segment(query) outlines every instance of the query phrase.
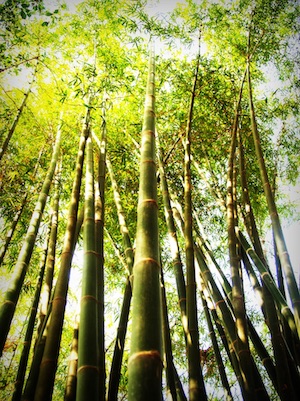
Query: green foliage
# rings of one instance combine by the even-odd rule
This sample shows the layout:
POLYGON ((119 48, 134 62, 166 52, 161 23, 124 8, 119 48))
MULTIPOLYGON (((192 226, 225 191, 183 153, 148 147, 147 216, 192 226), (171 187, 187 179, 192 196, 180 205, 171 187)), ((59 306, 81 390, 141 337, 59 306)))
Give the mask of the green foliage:
MULTIPOLYGON (((202 51, 192 127, 192 155, 198 166, 192 164, 192 196, 194 210, 202 225, 202 230, 225 274, 229 272, 225 213, 219 202, 226 197, 226 177, 233 119, 239 89, 245 66, 248 48, 248 35, 250 30, 250 52, 255 50, 252 59, 254 97, 258 126, 270 181, 275 184, 281 215, 296 219, 293 205, 289 205, 281 191, 282 183, 289 185, 298 183, 300 170, 299 157, 300 146, 299 137, 299 47, 296 40, 299 29, 299 6, 296 1, 204 1, 199 4, 191 0, 180 3, 168 11, 152 12, 149 2, 120 0, 108 1, 82 1, 73 12, 58 3, 48 6, 48 2, 7 0, 0 6, 1 22, 0 26, 1 86, 0 109, 1 126, 0 139, 2 144, 32 78, 33 69, 38 61, 36 79, 18 125, 0 165, 0 206, 1 244, 13 218, 26 194, 30 194, 1 269, 1 284, 9 280, 34 206, 46 174, 59 118, 62 112, 62 172, 60 184, 61 192, 57 248, 57 268, 60 259, 75 168, 78 143, 86 108, 90 107, 92 129, 99 139, 103 122, 102 105, 106 100, 107 149, 119 188, 131 240, 135 241, 139 177, 140 141, 147 69, 147 47, 150 35, 157 43, 156 66, 156 125, 163 154, 167 159, 165 169, 171 193, 183 208, 183 136, 185 132, 193 71, 194 47, 201 27, 202 51), (276 81, 267 71, 276 71, 276 81), (88 107, 87 94, 94 96, 88 107)), ((160 190, 158 188, 159 226, 175 365, 186 389, 187 382, 185 345, 168 243, 160 190)), ((108 377, 126 273, 109 239, 105 238, 105 292, 107 367, 108 377)), ((247 176, 251 200, 260 233, 264 238, 270 224, 251 135, 247 89, 244 89, 239 127, 245 149, 247 176)), ((26 317, 37 276, 38 249, 42 244, 51 206, 47 205, 33 258, 26 279, 8 341, 14 342, 19 335, 17 328, 26 317)), ((54 399, 62 399, 67 360, 72 334, 72 322, 80 280, 76 278, 76 289, 71 288, 69 299, 72 306, 66 314, 54 399)), ((107 175, 105 194, 105 227, 123 256, 124 252, 110 180, 107 175)), ((15 353, 9 349, 2 361, 1 397, 10 393, 19 355, 19 349, 15 353)), ((213 362, 204 366, 204 377, 210 399, 218 399, 220 382, 213 362)), ((120 388, 120 399, 127 397, 129 343, 127 339, 120 388)), ((208 349, 210 345, 202 310, 199 305, 200 349, 208 349)), ((259 310, 250 311, 251 320, 258 322, 262 335, 271 348, 268 329, 262 322, 259 310)), ((233 393, 239 392, 235 376, 221 347, 233 393)), ((237 180, 237 202, 241 203, 241 186, 237 180)), ((80 277, 81 271, 75 265, 76 277, 80 277)), ((79 256, 82 239, 81 234, 77 251, 79 256)), ((99 155, 94 151, 96 168, 99 155)), ((179 234, 181 252, 183 248, 182 238, 179 234)), ((75 264, 82 264, 80 256, 75 264)))

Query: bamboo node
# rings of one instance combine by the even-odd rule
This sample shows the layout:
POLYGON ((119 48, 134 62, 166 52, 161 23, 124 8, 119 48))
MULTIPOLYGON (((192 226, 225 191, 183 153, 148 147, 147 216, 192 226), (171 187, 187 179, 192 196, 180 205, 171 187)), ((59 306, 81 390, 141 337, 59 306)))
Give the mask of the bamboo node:
POLYGON ((226 302, 224 301, 226 300, 222 299, 218 301, 217 301, 215 305, 216 307, 221 303, 226 302))
POLYGON ((158 261, 152 258, 142 258, 137 262, 136 262, 134 266, 135 266, 135 267, 141 263, 148 262, 155 264, 159 269, 160 267, 160 265, 158 261))
POLYGON ((3 306, 5 304, 9 304, 15 306, 15 302, 9 300, 5 300, 3 303, 3 306))
POLYGON ((80 366, 77 370, 77 374, 83 370, 87 369, 90 370, 95 370, 98 374, 99 372, 99 370, 97 366, 93 365, 84 365, 80 366))
POLYGON ((98 302, 96 297, 91 295, 86 295, 81 297, 81 301, 89 300, 93 300, 97 302, 98 302))
POLYGON ((163 367, 163 363, 159 352, 156 350, 149 350, 147 351, 140 351, 135 353, 129 357, 128 364, 132 363, 134 360, 138 359, 142 359, 154 362, 159 362, 159 364, 161 368, 163 367))
POLYGON ((55 297, 54 297, 52 301, 53 305, 55 303, 53 302, 57 302, 61 301, 65 302, 65 297, 59 296, 55 297))
POLYGON ((144 199, 139 201, 139 205, 141 205, 143 203, 150 203, 155 204, 155 205, 158 209, 158 205, 156 200, 154 199, 144 199))
POLYGON ((248 349, 243 349, 238 351, 238 355, 240 356, 240 354, 245 353, 251 354, 250 353, 248 349))

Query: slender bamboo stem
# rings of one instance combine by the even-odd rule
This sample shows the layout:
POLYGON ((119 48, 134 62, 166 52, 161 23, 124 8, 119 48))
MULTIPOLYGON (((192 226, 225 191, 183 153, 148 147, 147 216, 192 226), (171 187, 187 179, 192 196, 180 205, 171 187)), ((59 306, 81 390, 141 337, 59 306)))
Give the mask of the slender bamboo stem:
POLYGON ((76 316, 75 326, 73 332, 73 337, 71 346, 71 350, 69 358, 67 378, 66 379, 66 384, 64 397, 64 401, 75 401, 76 399, 77 372, 78 362, 78 341, 79 327, 77 318, 76 316))
POLYGON ((228 380, 223 362, 216 336, 212 321, 209 310, 207 302, 204 294, 202 290, 201 293, 201 298, 203 305, 204 310, 208 327, 209 333, 212 343, 216 359, 216 363, 218 368, 222 384, 224 389, 226 401, 233 401, 233 398, 228 380))
POLYGON ((164 349, 166 364, 166 371, 167 385, 173 401, 177 401, 177 394, 175 382, 174 371, 174 367, 172 349, 172 343, 170 334, 170 330, 168 314, 167 301, 166 291, 164 281, 163 269, 161 269, 161 279, 162 301, 162 313, 163 331, 164 349))
POLYGON ((44 250, 42 256, 40 271, 32 304, 29 317, 26 331, 24 341, 24 343, 18 367, 18 370, 15 382, 14 393, 13 391, 12 401, 20 401, 22 393, 28 360, 32 339, 35 325, 35 321, 37 313, 38 305, 40 298, 41 291, 43 279, 45 271, 47 255, 49 248, 49 237, 47 234, 44 250))
POLYGON ((31 257, 35 243, 36 238, 47 199, 53 178, 58 158, 59 158, 61 137, 61 124, 60 122, 53 151, 52 157, 48 171, 36 204, 35 209, 32 215, 26 235, 14 269, 14 273, 0 309, 0 325, 1 329, 0 336, 0 357, 2 354, 4 344, 10 328, 11 323, 19 297, 20 293, 31 257))
POLYGON ((89 134, 90 107, 87 111, 83 129, 80 139, 79 147, 76 166, 76 173, 73 185, 67 225, 61 260, 59 273, 56 284, 53 297, 52 304, 51 320, 48 329, 46 342, 43 357, 40 367, 39 376, 36 388, 34 401, 50 401, 52 396, 53 389, 56 370, 64 317, 67 294, 69 282, 69 277, 74 248, 78 207, 79 201, 84 155, 86 140, 89 134))
POLYGON ((191 173, 191 135, 194 103, 196 92, 201 53, 200 48, 201 31, 199 29, 199 49, 196 61, 193 86, 190 101, 189 111, 187 121, 185 141, 184 182, 184 230, 187 276, 186 280, 187 316, 188 333, 187 344, 188 366, 189 376, 189 397, 191 401, 202 399, 205 400, 207 399, 201 368, 199 354, 199 334, 198 329, 197 304, 195 270, 193 236, 192 213, 192 196, 191 173))
POLYGON ((1 162, 3 156, 7 150, 8 146, 13 134, 14 133, 17 126, 23 110, 27 102, 28 97, 31 92, 32 87, 36 76, 38 64, 38 58, 37 61, 35 69, 33 73, 32 81, 31 82, 28 89, 24 95, 24 97, 20 106, 17 112, 13 122, 3 143, 1 146, 0 151, 0 160, 1 162))
MULTIPOLYGON (((120 317, 114 350, 109 379, 108 393, 107 400, 112 401, 117 400, 119 380, 120 382, 122 360, 123 356, 125 340, 132 295, 131 283, 130 282, 130 277, 127 277, 120 317)), ((106 158, 107 166, 111 181, 112 186, 114 193, 114 199, 118 215, 120 229, 122 236, 126 261, 125 265, 129 275, 132 275, 132 272, 134 260, 134 256, 130 238, 121 201, 121 197, 109 157, 106 158)))
POLYGON ((99 342, 98 337, 97 300, 98 290, 97 271, 95 247, 95 209, 93 151, 91 138, 87 138, 86 149, 87 156, 86 165, 85 213, 84 214, 84 257, 82 283, 81 303, 80 310, 80 329, 78 345, 78 365, 77 376, 76 401, 82 401, 86 400, 87 394, 90 401, 98 401, 99 397, 99 378, 98 357, 99 359, 98 348, 99 342))
MULTIPOLYGON (((47 329, 49 326, 49 322, 52 310, 53 301, 55 290, 53 290, 49 302, 46 316, 44 317, 42 326, 38 330, 38 336, 35 344, 33 358, 31 364, 29 373, 26 382, 22 397, 22 401, 33 401, 37 383, 38 379, 39 371, 44 351, 47 335, 47 329)), ((72 252, 73 254, 75 248, 78 237, 83 223, 84 215, 84 207, 82 207, 78 213, 75 231, 75 236, 73 244, 73 248, 72 252)))
POLYGON ((294 310, 296 327, 297 325, 298 334, 300 337, 300 295, 294 273, 290 260, 283 233, 276 205, 270 184, 262 150, 260 139, 257 127, 256 118, 253 100, 251 78, 250 61, 248 58, 247 71, 249 95, 249 103, 250 109, 251 125, 255 148, 256 155, 259 166, 262 182, 271 220, 276 244, 280 261, 285 274, 285 276, 290 297, 294 310))
POLYGON ((102 116, 101 138, 98 144, 99 150, 98 169, 96 191, 95 223, 96 235, 96 254, 98 290, 97 296, 98 302, 98 310, 97 314, 98 318, 99 339, 99 372, 100 376, 99 387, 99 400, 104 401, 105 397, 106 387, 105 355, 104 323, 104 226, 105 204, 105 190, 106 168, 106 102, 104 98, 103 103, 102 116))
POLYGON ((175 224, 171 203, 169 192, 168 184, 166 178, 165 172, 165 168, 163 162, 163 158, 160 150, 158 157, 159 164, 160 182, 164 205, 165 217, 166 222, 169 236, 170 248, 176 283, 177 288, 178 300, 181 313, 181 319, 184 332, 185 336, 185 340, 187 340, 187 336, 188 330, 187 326, 186 305, 186 288, 185 281, 180 254, 175 224))
POLYGON ((249 244, 245 237, 241 232, 237 230, 239 240, 245 251, 250 257, 259 271, 262 279, 267 286, 271 293, 278 307, 283 315, 286 319, 293 333, 296 337, 298 336, 294 316, 281 293, 278 289, 273 279, 270 275, 267 269, 258 256, 254 250, 249 244))

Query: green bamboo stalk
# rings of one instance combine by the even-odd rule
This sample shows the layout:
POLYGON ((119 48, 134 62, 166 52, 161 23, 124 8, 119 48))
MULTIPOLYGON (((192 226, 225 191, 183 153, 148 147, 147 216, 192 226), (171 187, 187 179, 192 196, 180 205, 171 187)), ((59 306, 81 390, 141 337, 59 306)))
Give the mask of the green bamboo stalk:
POLYGON ((291 264, 282 229, 276 205, 270 184, 262 150, 260 142, 260 139, 257 127, 256 118, 253 100, 251 79, 250 62, 248 58, 247 67, 248 84, 249 94, 249 102, 251 121, 251 125, 255 148, 256 156, 258 161, 262 182, 272 224, 276 244, 280 261, 284 272, 291 301, 294 309, 295 321, 299 336, 300 334, 300 295, 293 269, 291 264))
POLYGON ((21 204, 13 219, 12 223, 9 229, 6 234, 5 241, 3 245, 0 250, 0 266, 2 265, 4 258, 9 247, 10 243, 15 231, 17 225, 20 219, 24 209, 27 203, 28 194, 26 194, 23 199, 21 204))
POLYGON ((216 363, 219 370, 219 372, 222 384, 224 389, 226 401, 233 401, 233 398, 228 380, 220 351, 217 340, 215 332, 210 314, 207 302, 204 294, 202 290, 201 293, 201 298, 206 319, 210 336, 216 359, 216 363))
POLYGON ((68 217, 68 219, 59 272, 53 297, 52 306, 51 318, 47 333, 47 337, 35 393, 34 401, 50 401, 52 396, 54 382, 61 337, 69 281, 69 277, 72 259, 75 246, 75 241, 76 225, 80 191, 85 145, 89 132, 90 108, 88 107, 80 140, 77 158, 75 179, 74 179, 68 217))
POLYGON ((61 133, 61 124, 60 122, 56 138, 51 161, 40 193, 34 211, 32 215, 26 235, 14 269, 14 272, 9 286, 0 309, 0 325, 1 329, 0 336, 0 357, 2 354, 4 344, 10 328, 11 323, 19 297, 20 293, 31 257, 43 213, 52 181, 60 151, 61 133))
POLYGON ((244 73, 240 87, 239 95, 235 112, 232 133, 230 152, 228 161, 227 180, 227 199, 226 197, 227 219, 228 244, 232 286, 232 293, 231 300, 235 317, 235 321, 237 338, 237 345, 239 356, 239 360, 241 372, 241 376, 244 381, 244 394, 245 400, 251 401, 256 400, 255 387, 252 368, 250 349, 248 339, 245 304, 242 280, 241 275, 241 268, 239 250, 239 243, 236 236, 235 227, 237 223, 236 218, 236 202, 235 198, 236 184, 236 169, 235 164, 237 141, 237 135, 241 101, 246 73, 244 73))
MULTIPOLYGON (((221 319, 225 328, 229 341, 230 351, 234 369, 242 391, 243 397, 246 398, 247 396, 245 388, 245 383, 246 377, 242 378, 242 374, 240 357, 237 339, 236 322, 235 324, 234 316, 231 309, 232 305, 228 305, 223 298, 219 289, 215 282, 211 273, 198 247, 195 245, 195 253, 196 257, 206 289, 210 292, 216 306, 217 312, 221 319)), ((269 397, 261 377, 251 354, 250 362, 253 376, 254 390, 259 400, 269 400, 269 397)))
POLYGON ((151 50, 149 65, 141 146, 139 197, 137 215, 136 249, 133 273, 134 278, 133 293, 132 328, 130 357, 128 367, 128 401, 157 401, 162 399, 162 369, 163 365, 161 353, 162 339, 161 310, 160 267, 158 232, 158 220, 157 187, 155 157, 155 70, 154 49, 151 50))
MULTIPOLYGON (((262 311, 264 315, 271 334, 271 338, 274 354, 277 380, 276 387, 278 393, 281 399, 293 399, 294 395, 293 396, 294 391, 290 376, 290 369, 291 363, 288 363, 286 347, 281 331, 280 324, 275 304, 270 292, 264 283, 261 287, 253 270, 250 261, 242 248, 243 261, 251 282, 255 290, 260 293, 262 302, 262 311)), ((245 224, 250 237, 254 245, 254 248, 259 257, 270 273, 267 263, 265 259, 256 224, 251 204, 248 188, 246 171, 245 166, 244 153, 241 135, 239 135, 239 149, 240 171, 242 190, 242 199, 244 204, 245 214, 245 224)))
MULTIPOLYGON (((202 274, 204 274, 209 280, 206 285, 213 289, 210 293, 214 294, 214 300, 217 304, 225 302, 226 304, 233 315, 233 310, 231 302, 231 298, 232 288, 227 278, 218 264, 212 252, 208 247, 203 237, 199 234, 199 230, 195 229, 196 237, 196 256, 199 261, 199 266, 203 268, 202 274), (220 275, 221 286, 225 295, 224 300, 220 291, 216 285, 215 281, 210 271, 207 266, 205 254, 209 255, 210 258, 220 275)), ((266 369, 276 389, 276 372, 272 360, 250 320, 251 319, 247 318, 247 325, 248 323, 250 337, 260 358, 266 369)), ((237 377, 240 383, 240 372, 236 355, 233 353, 234 349, 233 347, 229 348, 225 333, 223 332, 222 326, 219 325, 217 315, 215 310, 211 310, 213 317, 222 341, 237 377)), ((182 217, 175 207, 175 214, 178 225, 183 232, 183 226, 182 217)), ((218 305, 217 309, 220 316, 222 316, 221 308, 218 305)), ((229 336, 228 341, 231 342, 229 334, 230 332, 226 330, 229 336)), ((230 322, 230 316, 227 322, 230 322)), ((195 214, 196 220, 198 220, 196 215, 195 214)), ((227 311, 224 308, 224 313, 227 311)))
POLYGON ((78 365, 77 376, 76 401, 85 401, 87 396, 92 401, 98 401, 99 395, 98 342, 97 296, 98 292, 97 269, 95 249, 95 211, 94 188, 93 149, 91 138, 87 138, 86 149, 87 156, 86 169, 85 209, 84 218, 84 255, 81 298, 80 317, 80 328, 78 346, 78 365))
MULTIPOLYGON (((267 371, 268 374, 275 388, 277 388, 276 374, 274 365, 270 356, 264 345, 261 341, 259 336, 256 331, 249 318, 247 318, 247 322, 249 333, 249 335, 260 358, 267 371)), ((207 252, 215 266, 220 274, 221 278, 221 285, 224 291, 226 301, 229 307, 232 311, 231 298, 231 294, 232 290, 229 282, 215 259, 212 251, 208 247, 204 241, 204 239, 198 237, 199 233, 197 233, 196 240, 200 250, 207 252)), ((220 334, 220 336, 227 351, 226 343, 223 341, 225 334, 220 334)), ((255 287, 260 287, 260 283, 256 280, 253 286, 255 287)), ((256 278, 256 276, 253 276, 250 271, 251 280, 256 278)), ((261 294, 259 291, 258 296, 260 300, 261 294)), ((214 316, 214 320, 217 325, 215 317, 214 316)), ((218 327, 218 331, 220 332, 220 327, 218 327)))
POLYGON ((57 166, 57 170, 55 175, 54 190, 54 194, 52 202, 52 206, 50 228, 50 236, 49 241, 48 252, 46 262, 46 267, 45 280, 42 289, 42 293, 41 297, 39 318, 38 333, 39 333, 43 325, 43 322, 46 315, 52 291, 53 280, 55 263, 56 251, 56 246, 58 226, 58 219, 59 201, 60 193, 59 184, 61 169, 61 161, 57 166))
POLYGON ((99 334, 98 332, 99 362, 99 372, 100 376, 99 383, 99 400, 104 401, 105 397, 106 387, 105 353, 104 324, 104 226, 105 204, 105 189, 106 167, 106 102, 104 98, 103 102, 102 113, 102 122, 100 143, 98 145, 99 150, 98 169, 96 191, 95 223, 96 235, 96 249, 97 277, 98 282, 97 287, 98 313, 97 311, 98 326, 99 334))
POLYGON ((114 194, 114 201, 116 206, 120 228, 120 231, 122 235, 123 244, 125 256, 129 274, 132 274, 134 259, 133 250, 129 234, 129 231, 126 223, 125 214, 121 202, 121 197, 110 160, 108 155, 106 161, 107 168, 109 173, 114 194))
MULTIPOLYGON (((294 358, 297 362, 297 365, 300 366, 300 343, 292 334, 289 326, 285 318, 280 314, 280 318, 282 326, 283 335, 288 347, 292 353, 294 358)), ((283 274, 275 243, 274 236, 273 237, 273 241, 275 264, 276 268, 277 284, 279 290, 282 294, 286 300, 286 295, 285 291, 283 278, 283 274)))
POLYGON ((10 141, 14 133, 17 126, 23 110, 27 102, 28 97, 31 92, 32 87, 36 76, 38 64, 38 59, 36 65, 33 75, 32 80, 27 91, 24 94, 24 96, 21 104, 19 108, 18 109, 13 122, 2 145, 1 144, 0 153, 0 160, 1 162, 3 156, 7 150, 10 141))
POLYGON ((188 334, 187 349, 188 361, 189 383, 189 399, 192 401, 202 399, 206 401, 207 397, 202 374, 199 355, 199 335, 198 328, 197 307, 196 284, 195 274, 194 251, 193 236, 192 213, 191 156, 191 134, 193 114, 194 102, 196 92, 200 62, 200 43, 201 31, 199 31, 199 49, 196 61, 196 66, 188 116, 186 129, 186 133, 184 146, 185 150, 184 173, 184 232, 186 260, 186 303, 188 334))
MULTIPOLYGON (((3 245, 0 250, 0 265, 2 265, 3 261, 3 260, 8 249, 10 243, 13 236, 18 223, 20 219, 24 209, 27 203, 28 197, 31 191, 34 188, 31 188, 31 190, 27 190, 27 191, 19 207, 19 208, 14 217, 10 228, 6 235, 5 241, 3 245)), ((33 177, 36 177, 36 174, 38 170, 40 160, 42 155, 44 151, 43 147, 40 152, 36 163, 34 169, 33 173, 33 177)))
POLYGON ((237 230, 238 238, 245 251, 253 262, 258 270, 260 274, 262 279, 271 293, 276 303, 282 314, 286 319, 294 335, 298 338, 298 334, 293 313, 292 313, 280 291, 278 289, 273 279, 270 275, 267 269, 241 232, 237 230))
POLYGON ((165 286, 164 282, 164 278, 163 269, 161 269, 161 274, 162 308, 162 318, 164 351, 165 355, 166 367, 166 371, 167 385, 171 395, 173 401, 177 401, 177 394, 174 373, 174 367, 172 349, 172 343, 170 333, 170 329, 168 315, 167 299, 165 286))
POLYGON ((76 317, 74 330, 73 331, 73 337, 71 346, 71 350, 69 358, 67 378, 66 379, 66 384, 64 397, 64 401, 75 401, 76 399, 77 372, 78 362, 78 337, 79 329, 77 317, 76 317))
POLYGON ((160 182, 164 205, 165 218, 167 226, 169 238, 171 255, 176 283, 177 288, 178 300, 181 313, 181 319, 184 332, 185 336, 185 340, 187 340, 187 334, 188 330, 187 326, 186 307, 186 291, 185 280, 182 265, 179 248, 178 241, 175 224, 171 203, 168 185, 166 178, 164 165, 163 161, 163 157, 160 149, 158 157, 159 165, 160 182))
MULTIPOLYGON (((35 344, 33 357, 30 368, 25 387, 23 392, 22 401, 33 401, 37 383, 41 361, 43 356, 47 335, 47 329, 49 326, 49 319, 51 315, 52 309, 53 301, 55 290, 52 292, 48 307, 46 316, 43 320, 43 325, 38 329, 39 331, 37 339, 35 344)), ((78 213, 75 231, 75 236, 73 246, 72 255, 74 252, 75 246, 83 223, 84 213, 84 207, 82 207, 78 213)))
POLYGON ((127 277, 121 310, 117 332, 115 344, 111 366, 110 370, 108 390, 107 401, 116 401, 118 398, 118 390, 121 374, 122 361, 124 350, 125 339, 127 330, 132 293, 131 283, 129 277, 127 277))
MULTIPOLYGON (((120 381, 122 361, 129 314, 132 294, 130 279, 130 277, 127 277, 125 289, 119 322, 115 344, 109 378, 108 393, 107 400, 112 401, 117 400, 119 380, 120 381)), ((125 216, 121 202, 121 198, 117 183, 115 178, 110 160, 107 154, 106 162, 114 194, 114 199, 118 215, 120 229, 122 236, 123 244, 125 251, 125 255, 126 261, 125 265, 129 275, 132 275, 132 272, 134 260, 134 256, 128 229, 126 223, 125 216)))
POLYGON ((42 256, 41 262, 41 266, 39 275, 37 283, 31 308, 24 340, 23 347, 19 363, 18 368, 16 379, 14 385, 14 391, 12 397, 12 401, 20 401, 22 393, 28 360, 32 339, 35 325, 35 321, 37 313, 38 305, 40 298, 41 291, 44 274, 45 272, 47 255, 49 250, 49 236, 47 236, 45 245, 42 256))
POLYGON ((268 290, 266 286, 260 287, 258 280, 245 251, 242 248, 242 254, 244 265, 251 280, 253 286, 259 286, 262 293, 263 304, 265 312, 265 318, 271 334, 271 338, 275 363, 276 373, 274 376, 270 377, 276 389, 281 400, 294 400, 293 390, 293 386, 290 375, 290 366, 292 369, 292 366, 288 364, 286 349, 286 345, 282 336, 274 303, 270 295, 265 293, 268 290), (277 377, 274 383, 273 377, 277 377), (271 312, 274 307, 274 313, 271 312))

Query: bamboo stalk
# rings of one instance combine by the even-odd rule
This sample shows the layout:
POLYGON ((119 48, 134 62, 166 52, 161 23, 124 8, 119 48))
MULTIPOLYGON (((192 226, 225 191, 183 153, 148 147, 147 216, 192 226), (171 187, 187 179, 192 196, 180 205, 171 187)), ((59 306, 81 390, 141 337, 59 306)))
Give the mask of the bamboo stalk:
POLYGON ((192 211, 192 196, 191 173, 191 134, 194 103, 198 79, 198 74, 201 54, 200 47, 201 32, 199 29, 199 47, 194 75, 194 79, 190 102, 189 111, 187 121, 185 141, 184 146, 185 150, 184 173, 184 232, 186 260, 186 305, 188 330, 187 347, 188 362, 189 382, 189 399, 192 401, 201 399, 206 400, 207 398, 200 362, 199 353, 199 334, 198 329, 197 306, 196 287, 193 238, 192 211))
POLYGON ((298 334, 293 313, 292 313, 280 291, 278 289, 273 279, 270 275, 267 269, 261 261, 260 259, 241 232, 237 230, 237 233, 239 240, 245 251, 250 257, 259 271, 262 279, 267 286, 271 293, 278 307, 283 315, 286 319, 293 333, 297 338, 298 334))
POLYGON ((78 322, 76 316, 75 326, 73 332, 73 337, 71 346, 71 350, 69 358, 68 368, 64 398, 64 401, 75 401, 76 399, 77 372, 78 362, 78 341, 79 327, 78 322))
POLYGON ((36 388, 34 401, 50 401, 52 396, 54 382, 61 337, 69 281, 69 277, 72 259, 75 246, 75 239, 77 216, 80 192, 81 181, 85 147, 87 138, 89 134, 89 129, 90 109, 88 107, 80 140, 77 158, 76 169, 76 173, 73 185, 67 225, 61 259, 60 268, 53 297, 52 304, 51 320, 48 329, 46 342, 42 361, 40 367, 39 376, 36 388))
POLYGON ((108 395, 107 397, 108 401, 112 401, 117 400, 119 381, 120 381, 122 361, 129 314, 131 302, 132 292, 130 277, 132 274, 134 260, 134 256, 130 238, 121 201, 121 197, 109 157, 106 158, 107 166, 114 194, 114 199, 118 215, 120 230, 122 237, 126 261, 125 266, 129 276, 127 277, 119 322, 115 344, 109 378, 108 395))
POLYGON ((0 336, 0 357, 2 354, 4 344, 10 328, 11 323, 19 297, 21 290, 32 254, 41 220, 51 185, 60 151, 61 133, 61 122, 59 126, 54 147, 51 161, 40 194, 30 221, 24 241, 15 266, 13 275, 9 286, 0 309, 0 325, 1 329, 0 336))
POLYGON ((249 105, 250 109, 251 125, 257 159, 264 191, 267 202, 277 248, 280 261, 285 274, 286 282, 290 297, 294 310, 295 318, 298 334, 300 337, 300 295, 293 269, 291 264, 282 229, 273 194, 271 188, 260 142, 260 139, 257 127, 256 118, 253 100, 251 79, 250 62, 248 58, 247 67, 247 71, 249 95, 249 105))
POLYGON ((210 336, 216 359, 216 363, 218 368, 222 384, 224 389, 226 401, 233 401, 233 398, 228 380, 223 362, 216 336, 212 321, 209 310, 207 302, 204 294, 201 290, 201 298, 204 310, 210 336))
MULTIPOLYGON (((48 307, 46 316, 44 317, 42 326, 38 330, 38 336, 35 344, 33 358, 31 364, 29 373, 26 382, 22 397, 22 401, 33 401, 37 383, 41 361, 43 356, 47 335, 47 330, 52 310, 52 303, 55 291, 52 292, 48 307)), ((84 213, 84 208, 82 207, 78 213, 75 231, 75 236, 72 253, 74 252, 75 247, 79 234, 81 228, 83 223, 84 213)))
POLYGON ((13 121, 5 139, 0 149, 0 160, 1 162, 3 156, 7 150, 10 141, 14 133, 17 126, 23 110, 26 105, 28 97, 31 92, 32 87, 35 80, 39 60, 37 58, 37 62, 33 74, 32 80, 27 91, 24 94, 24 96, 21 104, 17 111, 16 115, 13 121))
POLYGON ((98 350, 99 342, 98 337, 97 300, 98 290, 97 269, 95 247, 95 215, 93 151, 91 138, 87 138, 86 149, 87 156, 86 167, 85 211, 84 216, 84 254, 80 316, 80 328, 78 346, 78 363, 77 376, 76 401, 85 401, 88 394, 89 401, 98 401, 99 397, 99 372, 98 361, 99 355, 98 350))
POLYGON ((159 151, 158 159, 159 165, 160 182, 164 205, 165 216, 168 232, 173 266, 177 289, 179 308, 180 306, 181 318, 182 324, 186 342, 188 330, 187 326, 186 305, 186 288, 185 281, 180 254, 175 224, 170 198, 168 184, 166 179, 165 170, 163 162, 163 158, 159 151))
POLYGON ((132 331, 130 356, 128 366, 128 401, 157 401, 162 399, 162 360, 161 353, 162 337, 161 314, 160 267, 158 232, 158 216, 156 170, 155 159, 155 69, 154 50, 151 49, 149 64, 148 76, 141 146, 141 151, 139 197, 137 215, 136 248, 135 259, 133 271, 134 281, 133 290, 132 331))
POLYGON ((95 221, 96 237, 96 254, 98 290, 97 296, 98 302, 98 310, 97 314, 99 334, 98 338, 99 344, 99 372, 100 376, 99 385, 99 400, 104 401, 105 397, 106 387, 105 353, 104 324, 104 226, 105 204, 105 190, 106 168, 106 99, 103 100, 102 115, 102 119, 101 136, 99 144, 97 140, 99 150, 98 169, 96 191, 95 221))
POLYGON ((45 271, 46 265, 47 254, 49 250, 49 236, 47 235, 41 261, 40 271, 34 295, 29 317, 25 334, 23 347, 19 363, 18 365, 18 369, 14 387, 14 391, 12 397, 12 401, 21 401, 22 390, 24 382, 29 355, 33 334, 35 325, 35 321, 37 313, 38 305, 40 298, 41 291, 43 279, 45 271))

